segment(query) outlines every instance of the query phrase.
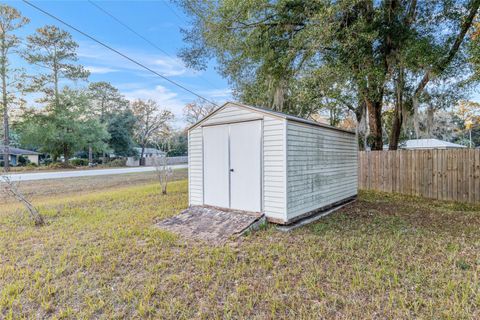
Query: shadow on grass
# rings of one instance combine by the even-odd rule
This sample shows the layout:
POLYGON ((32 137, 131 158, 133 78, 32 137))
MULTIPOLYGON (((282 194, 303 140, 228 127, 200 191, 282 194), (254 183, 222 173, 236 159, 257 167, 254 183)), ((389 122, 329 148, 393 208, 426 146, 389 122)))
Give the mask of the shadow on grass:
POLYGON ((323 234, 329 232, 339 232, 354 231, 372 233, 384 233, 384 232, 405 234, 426 232, 443 233, 454 235, 477 232, 480 224, 480 205, 475 205, 455 202, 439 201, 395 194, 368 192, 360 192, 358 201, 343 208, 306 228, 315 234, 323 234))

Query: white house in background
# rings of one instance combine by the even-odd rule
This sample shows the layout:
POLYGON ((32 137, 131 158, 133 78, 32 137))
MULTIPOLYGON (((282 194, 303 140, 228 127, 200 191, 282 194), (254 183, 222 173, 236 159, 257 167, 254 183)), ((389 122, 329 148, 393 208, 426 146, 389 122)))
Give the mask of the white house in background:
POLYGON ((264 213, 269 221, 282 224, 288 224, 307 216, 348 201, 357 196, 357 141, 355 133, 282 113, 230 102, 224 105, 188 129, 189 202, 190 206, 201 205, 264 213))
MULTIPOLYGON (((161 156, 165 156, 166 153, 164 151, 153 148, 145 148, 144 151, 144 158, 156 157, 161 156)), ((142 155, 141 154, 142 148, 138 147, 139 148, 134 148, 137 152, 138 156, 142 155)))
POLYGON ((466 146, 445 141, 437 139, 411 139, 413 140, 408 140, 403 143, 399 147, 402 149, 406 150, 429 149, 451 149, 466 148, 466 146))
MULTIPOLYGON (((30 163, 39 164, 39 161, 40 153, 34 151, 28 150, 12 147, 10 145, 9 150, 9 160, 11 165, 16 166, 18 163, 18 158, 21 156, 27 159, 30 163)), ((0 144, 0 161, 3 161, 4 153, 4 146, 0 144)))
MULTIPOLYGON (((144 154, 143 158, 142 165, 149 166, 153 166, 154 164, 154 159, 160 157, 166 156, 166 152, 153 148, 145 148, 144 150, 144 154)), ((141 165, 139 157, 140 157, 142 149, 140 148, 133 148, 137 151, 137 156, 133 157, 128 157, 126 162, 126 166, 133 167, 139 166, 141 165)))

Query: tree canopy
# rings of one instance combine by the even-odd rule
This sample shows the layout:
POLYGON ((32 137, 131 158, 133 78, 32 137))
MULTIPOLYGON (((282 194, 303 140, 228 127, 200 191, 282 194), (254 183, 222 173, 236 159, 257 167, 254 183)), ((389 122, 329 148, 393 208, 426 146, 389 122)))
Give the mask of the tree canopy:
MULTIPOLYGON (((236 94, 242 101, 300 115, 311 115, 324 105, 348 109, 354 112, 358 122, 365 121, 366 135, 373 149, 383 149, 382 113, 385 100, 390 93, 395 96, 394 103, 397 109, 393 118, 393 131, 397 132, 402 125, 402 115, 408 113, 417 114, 420 106, 427 100, 429 84, 446 77, 460 66, 468 53, 466 49, 471 38, 468 33, 480 6, 480 0, 421 2, 415 0, 367 1, 285 0, 277 1, 255 0, 250 1, 178 0, 180 4, 192 18, 193 26, 184 31, 185 39, 190 45, 180 53, 185 62, 190 66, 201 69, 206 67, 207 60, 214 57, 219 61, 220 71, 233 84, 236 94)), ((397 144, 399 139, 395 133, 391 138, 397 144)), ((464 67, 461 71, 466 73, 468 68, 464 67)))
POLYGON ((136 122, 136 118, 133 113, 130 109, 125 109, 127 110, 110 113, 108 119, 106 120, 108 133, 110 134, 109 145, 113 150, 113 153, 117 156, 132 156, 136 155, 135 147, 134 136, 136 122))
POLYGON ((127 108, 129 103, 121 93, 111 84, 102 80, 101 82, 93 82, 89 84, 88 89, 88 93, 90 98, 92 102, 92 112, 99 117, 101 121, 105 121, 108 114, 112 114, 125 111, 127 108))
POLYGON ((90 117, 90 107, 88 96, 85 92, 65 88, 59 95, 58 105, 54 102, 50 103, 46 110, 39 110, 31 109, 24 116, 21 125, 22 135, 21 140, 23 144, 35 146, 42 152, 51 154, 56 161, 62 155, 67 162, 74 152, 80 150, 85 150, 90 147, 96 152, 103 152, 109 150, 108 142, 110 136, 104 124, 101 124, 98 119, 90 117))
POLYGON ((169 110, 163 109, 154 101, 150 99, 146 100, 137 99, 131 103, 131 108, 133 113, 136 118, 135 133, 136 142, 141 146, 141 152, 140 157, 143 158, 145 148, 149 144, 157 144, 158 138, 164 136, 166 132, 170 132, 169 122, 173 119, 173 115, 169 110))
MULTIPOLYGON (((12 6, 0 5, 0 86, 2 90, 0 105, 3 121, 3 158, 9 159, 10 133, 10 115, 14 114, 12 126, 14 130, 15 145, 33 149, 49 155, 56 161, 62 156, 66 162, 74 155, 88 155, 91 164, 94 156, 103 155, 105 160, 109 151, 120 157, 136 155, 135 148, 139 143, 144 147, 150 143, 157 143, 163 132, 170 132, 168 125, 173 116, 171 112, 163 109, 154 101, 138 101, 132 104, 110 83, 104 81, 92 82, 86 88, 84 83, 78 82, 88 80, 89 72, 78 61, 77 51, 79 46, 70 33, 54 25, 48 25, 38 28, 31 35, 23 36, 18 32, 29 20, 12 6), (32 73, 28 74, 22 69, 13 68, 10 64, 10 57, 15 54, 27 64, 41 68, 27 69, 32 73), (41 105, 33 105, 22 99, 28 91, 41 96, 37 101, 41 105)), ((184 152, 184 137, 178 139, 178 152, 184 152)), ((10 161, 5 161, 7 168, 10 161)))
POLYGON ((59 83, 62 78, 73 80, 86 80, 89 74, 82 66, 74 63, 78 60, 76 51, 79 45, 72 39, 71 34, 53 25, 49 25, 36 29, 36 33, 27 37, 27 47, 24 53, 25 60, 34 65, 39 65, 49 72, 37 74, 32 76, 32 82, 30 90, 43 92, 45 95, 42 101, 47 102, 53 100, 58 104, 60 92, 59 83))

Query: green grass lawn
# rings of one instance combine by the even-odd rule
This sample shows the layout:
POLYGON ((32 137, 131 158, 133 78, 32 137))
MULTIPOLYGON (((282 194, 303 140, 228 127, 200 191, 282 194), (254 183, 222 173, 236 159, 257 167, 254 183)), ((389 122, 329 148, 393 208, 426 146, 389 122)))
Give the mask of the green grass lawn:
POLYGON ((175 214, 187 206, 187 181, 178 181, 171 184, 169 195, 161 197, 157 183, 112 188, 83 194, 36 198, 35 202, 46 216, 48 224, 40 228, 34 227, 20 207, 12 203, 0 205, 0 318, 100 318, 247 319, 386 318, 480 318, 480 208, 408 197, 369 193, 362 193, 356 203, 312 225, 287 233, 281 233, 271 226, 243 237, 239 241, 218 247, 188 241, 154 227, 155 221, 175 214))

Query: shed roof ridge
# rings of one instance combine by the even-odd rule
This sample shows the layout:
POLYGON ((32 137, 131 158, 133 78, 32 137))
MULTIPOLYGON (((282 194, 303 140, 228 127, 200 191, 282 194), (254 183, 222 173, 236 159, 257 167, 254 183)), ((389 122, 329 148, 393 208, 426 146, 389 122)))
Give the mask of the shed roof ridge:
POLYGON ((228 101, 212 112, 199 121, 188 128, 189 131, 193 129, 218 112, 226 107, 230 104, 249 109, 258 112, 270 115, 297 122, 304 123, 310 125, 344 132, 352 134, 357 134, 353 131, 349 130, 340 128, 310 120, 295 116, 282 112, 269 109, 261 107, 248 105, 237 102, 228 101))

